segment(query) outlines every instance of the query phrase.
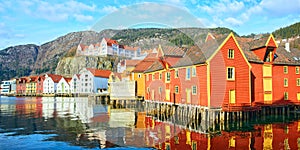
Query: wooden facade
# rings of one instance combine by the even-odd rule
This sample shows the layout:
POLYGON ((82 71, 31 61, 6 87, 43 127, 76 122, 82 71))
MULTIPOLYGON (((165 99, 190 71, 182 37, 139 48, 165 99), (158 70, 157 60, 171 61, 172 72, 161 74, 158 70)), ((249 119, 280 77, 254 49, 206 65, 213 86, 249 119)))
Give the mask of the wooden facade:
MULTIPOLYGON (((212 108, 221 108, 225 111, 237 111, 245 107, 261 105, 275 105, 298 104, 300 101, 300 72, 299 67, 300 63, 292 59, 298 54, 295 50, 291 52, 286 51, 284 47, 278 47, 272 35, 255 40, 244 39, 240 37, 235 37, 232 32, 227 36, 220 36, 216 38, 209 34, 202 45, 198 46, 192 46, 191 48, 184 50, 184 55, 177 55, 165 54, 164 50, 158 49, 157 60, 149 67, 144 71, 145 85, 141 85, 145 90, 145 99, 147 100, 170 103, 183 104, 187 104, 212 108)), ((169 51, 177 53, 176 51, 168 49, 169 51)))

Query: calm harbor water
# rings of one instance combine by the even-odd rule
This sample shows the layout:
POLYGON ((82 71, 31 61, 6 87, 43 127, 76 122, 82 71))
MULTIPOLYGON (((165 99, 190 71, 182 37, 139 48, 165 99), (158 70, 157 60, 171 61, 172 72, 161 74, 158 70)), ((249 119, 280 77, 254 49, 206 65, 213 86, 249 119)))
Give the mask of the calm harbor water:
POLYGON ((142 104, 128 104, 122 108, 116 108, 112 106, 103 104, 95 100, 81 97, 80 98, 58 97, 1 97, 0 99, 0 149, 103 149, 101 148, 113 149, 216 149, 300 149, 300 119, 294 115, 286 116, 266 116, 262 119, 246 122, 234 122, 223 127, 217 126, 209 132, 201 130, 201 124, 197 125, 188 123, 193 121, 171 123, 171 120, 160 121, 151 116, 147 116, 142 104))

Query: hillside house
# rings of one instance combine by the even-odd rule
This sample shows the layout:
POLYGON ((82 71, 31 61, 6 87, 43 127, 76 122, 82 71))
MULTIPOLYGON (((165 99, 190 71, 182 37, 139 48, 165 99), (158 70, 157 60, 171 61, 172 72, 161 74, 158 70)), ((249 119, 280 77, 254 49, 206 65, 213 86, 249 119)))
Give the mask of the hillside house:
POLYGON ((141 55, 141 49, 138 47, 132 47, 124 45, 119 45, 117 41, 107 38, 103 38, 100 43, 92 44, 89 45, 89 46, 82 44, 80 44, 78 45, 76 55, 78 56, 82 55, 91 56, 120 56, 130 58, 136 57, 140 57, 141 55))
POLYGON ((26 95, 26 87, 27 77, 22 77, 17 79, 16 80, 17 87, 15 88, 17 89, 16 94, 19 95, 26 95))

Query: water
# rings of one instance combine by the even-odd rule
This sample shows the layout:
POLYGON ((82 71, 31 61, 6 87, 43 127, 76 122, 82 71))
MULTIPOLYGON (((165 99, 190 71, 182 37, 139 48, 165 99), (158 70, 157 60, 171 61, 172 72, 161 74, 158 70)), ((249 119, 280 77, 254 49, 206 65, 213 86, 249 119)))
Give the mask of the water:
POLYGON ((111 106, 102 104, 96 100, 85 98, 37 97, 4 97, 2 96, 0 100, 0 149, 100 149, 104 148, 111 149, 213 149, 300 149, 300 120, 295 116, 266 116, 264 120, 260 120, 247 122, 236 122, 226 125, 226 127, 216 127, 216 129, 210 132, 203 132, 200 125, 193 125, 182 123, 173 124, 171 120, 161 121, 147 115, 144 111, 143 104, 138 105, 126 103, 126 108, 116 108, 111 106))

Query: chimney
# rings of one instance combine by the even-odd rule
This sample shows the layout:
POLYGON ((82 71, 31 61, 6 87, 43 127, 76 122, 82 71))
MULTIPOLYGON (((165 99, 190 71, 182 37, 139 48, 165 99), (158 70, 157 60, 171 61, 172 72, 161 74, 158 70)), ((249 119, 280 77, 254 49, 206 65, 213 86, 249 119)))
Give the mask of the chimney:
POLYGON ((288 42, 286 43, 285 44, 285 48, 287 52, 290 52, 290 46, 288 42))

